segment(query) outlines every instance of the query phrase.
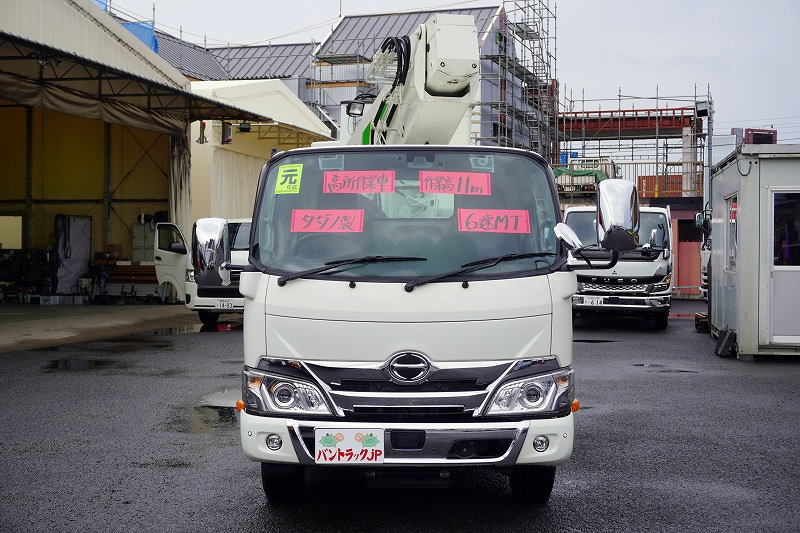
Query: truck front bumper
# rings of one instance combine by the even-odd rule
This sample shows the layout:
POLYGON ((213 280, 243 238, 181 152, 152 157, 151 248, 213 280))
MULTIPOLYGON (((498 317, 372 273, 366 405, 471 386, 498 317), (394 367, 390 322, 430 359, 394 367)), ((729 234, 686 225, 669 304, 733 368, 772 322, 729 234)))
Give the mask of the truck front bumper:
POLYGON ((188 309, 194 311, 210 311, 222 313, 243 313, 244 309, 244 297, 208 297, 198 296, 198 284, 186 281, 185 286, 185 304, 188 309))
POLYGON ((313 444, 314 429, 356 429, 371 432, 384 431, 385 457, 383 464, 374 466, 453 466, 476 465, 510 466, 516 464, 532 464, 555 465, 567 461, 571 455, 573 447, 574 420, 572 414, 563 417, 509 422, 486 421, 462 423, 394 423, 319 421, 298 420, 251 415, 243 411, 240 420, 240 433, 243 451, 250 460, 262 462, 315 464, 313 448, 309 450, 309 444, 313 444), (511 441, 504 453, 489 458, 449 458, 448 454, 454 444, 460 441, 493 440, 511 441), (426 431, 422 449, 395 449, 392 445, 391 432, 404 430, 426 431), (270 434, 280 435, 283 445, 277 450, 270 450, 265 443, 270 434), (533 447, 533 440, 540 435, 547 437, 549 444, 545 451, 537 452, 533 447))
POLYGON ((671 298, 670 293, 665 294, 640 296, 624 295, 578 294, 572 297, 573 310, 583 312, 622 312, 651 313, 655 314, 669 312, 671 298))

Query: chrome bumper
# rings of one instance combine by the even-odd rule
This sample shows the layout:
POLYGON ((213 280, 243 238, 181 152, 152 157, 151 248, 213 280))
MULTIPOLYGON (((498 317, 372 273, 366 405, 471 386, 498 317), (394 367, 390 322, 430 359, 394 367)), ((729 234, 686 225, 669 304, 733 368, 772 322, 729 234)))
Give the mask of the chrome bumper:
POLYGON ((637 296, 625 295, 579 294, 572 297, 572 301, 573 309, 577 310, 592 311, 608 311, 629 309, 655 312, 662 311, 669 309, 671 301, 671 295, 657 295, 637 296), (602 298, 602 304, 588 303, 589 299, 602 298))
MULTIPOLYGON (((572 453, 574 426, 573 414, 558 418, 529 420, 512 422, 428 423, 376 423, 325 421, 305 421, 257 416, 242 412, 240 420, 240 433, 244 453, 250 460, 268 462, 297 463, 310 466, 315 464, 313 449, 309 450, 303 438, 313 437, 315 429, 341 429, 378 430, 384 433, 384 462, 374 467, 423 466, 509 466, 517 464, 560 464, 568 460, 572 453), (488 440, 511 440, 504 452, 494 457, 461 459, 448 456, 455 443, 467 440, 471 441, 488 440), (395 449, 392 445, 391 432, 403 430, 425 430, 425 442, 421 449, 395 449), (265 446, 265 438, 272 433, 280 435, 285 445, 279 450, 271 450, 265 446), (538 452, 533 449, 532 442, 537 435, 546 435, 551 443, 546 451, 538 452)), ((339 464, 326 466, 349 466, 339 464)))
MULTIPOLYGON (((384 465, 448 465, 491 464, 497 465, 514 464, 527 435, 528 427, 527 422, 512 424, 488 424, 477 427, 473 424, 438 425, 432 430, 429 424, 382 424, 379 429, 384 431, 385 454, 384 465), (486 458, 460 459, 447 457, 453 445, 460 441, 471 440, 510 440, 512 441, 504 454, 498 457, 486 458), (423 448, 414 450, 402 449, 394 449, 391 445, 391 432, 400 430, 425 430, 425 439, 423 448)), ((313 453, 307 447, 302 438, 302 431, 310 431, 311 436, 317 427, 329 429, 347 428, 360 429, 370 429, 373 424, 320 422, 319 423, 298 423, 289 426, 292 443, 300 463, 310 465, 315 464, 313 453)))

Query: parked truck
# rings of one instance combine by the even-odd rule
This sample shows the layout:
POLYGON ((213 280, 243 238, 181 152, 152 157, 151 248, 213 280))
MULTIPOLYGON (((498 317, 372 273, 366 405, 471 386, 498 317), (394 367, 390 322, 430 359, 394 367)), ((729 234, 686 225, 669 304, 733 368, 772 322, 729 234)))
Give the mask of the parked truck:
MULTIPOLYGON (((656 328, 665 329, 668 325, 672 288, 671 218, 669 208, 641 207, 639 240, 635 249, 620 255, 618 262, 611 269, 577 270, 577 293, 572 299, 574 312, 578 315, 615 314, 626 314, 652 319, 656 328)), ((576 207, 565 210, 565 221, 576 233, 584 245, 597 246, 597 224, 596 209, 589 207, 576 207)), ((587 259, 591 261, 610 261, 611 253, 597 248, 587 248, 581 252, 582 257, 571 255, 569 264, 577 268, 587 259)))
POLYGON ((179 299, 183 300, 187 308, 198 313, 199 318, 204 325, 213 326, 222 314, 241 314, 244 310, 244 300, 239 291, 239 275, 248 262, 251 219, 232 219, 202 218, 193 225, 191 242, 189 247, 179 227, 171 223, 158 223, 156 232, 154 257, 156 265, 156 272, 159 284, 168 284, 174 287, 179 299), (223 225, 226 231, 222 234, 217 234, 216 229, 223 225))
MULTIPOLYGON (((518 149, 467 145, 469 113, 475 102, 479 56, 473 17, 436 14, 408 37, 386 39, 374 58, 374 79, 383 79, 384 87, 370 105, 352 105, 351 114, 360 118, 352 135, 337 142, 283 152, 273 156, 262 170, 251 229, 249 265, 241 275, 240 290, 245 299, 242 398, 238 404, 243 454, 260 463, 263 489, 270 500, 294 497, 304 484, 305 469, 360 467, 378 477, 395 467, 446 469, 468 466, 494 467, 510 475, 514 496, 539 504, 549 499, 557 466, 570 458, 574 441, 575 377, 572 358, 571 298, 576 288, 575 274, 569 271, 567 250, 581 248, 579 240, 561 220, 553 174, 542 156, 518 149)), ((638 223, 634 185, 609 179, 597 192, 603 200, 601 245, 615 253, 633 248, 638 223)))

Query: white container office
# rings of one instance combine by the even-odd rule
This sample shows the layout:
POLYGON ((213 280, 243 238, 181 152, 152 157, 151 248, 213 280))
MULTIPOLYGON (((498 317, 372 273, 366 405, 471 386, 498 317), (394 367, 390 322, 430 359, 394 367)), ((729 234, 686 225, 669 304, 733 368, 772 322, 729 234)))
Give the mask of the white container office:
POLYGON ((716 351, 721 356, 737 355, 741 360, 758 355, 800 354, 800 145, 743 145, 713 168, 709 191, 712 202, 711 314, 710 323, 712 333, 718 340, 716 351))

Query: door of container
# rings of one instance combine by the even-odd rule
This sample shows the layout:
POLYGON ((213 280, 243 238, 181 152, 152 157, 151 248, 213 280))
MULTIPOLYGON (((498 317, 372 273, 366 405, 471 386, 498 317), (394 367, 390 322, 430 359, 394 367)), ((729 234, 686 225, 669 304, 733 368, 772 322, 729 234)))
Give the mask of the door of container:
POLYGON ((770 341, 778 344, 800 344, 800 322, 798 318, 797 309, 800 302, 800 189, 772 190, 771 201, 772 250, 770 294, 771 298, 770 341))

